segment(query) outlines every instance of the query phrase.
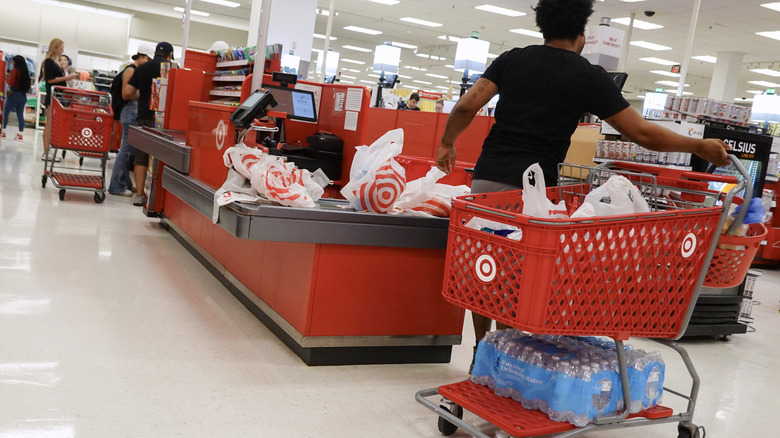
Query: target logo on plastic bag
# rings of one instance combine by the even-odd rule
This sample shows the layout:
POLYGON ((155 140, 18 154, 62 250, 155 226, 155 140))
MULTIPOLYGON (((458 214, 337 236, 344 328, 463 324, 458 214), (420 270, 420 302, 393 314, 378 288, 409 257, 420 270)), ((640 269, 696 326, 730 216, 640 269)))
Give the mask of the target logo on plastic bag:
POLYGON ((477 277, 482 281, 486 283, 493 281, 496 275, 496 263, 494 259, 489 255, 483 254, 477 258, 475 266, 477 277))
POLYGON ((697 244, 697 240, 696 236, 692 233, 688 233, 685 237, 682 244, 681 249, 681 253, 684 258, 688 258, 692 256, 695 251, 697 244))
POLYGON ((390 160, 375 171, 375 179, 360 186, 358 194, 360 198, 362 206, 365 210, 373 212, 386 213, 392 210, 395 203, 406 187, 406 183, 403 168, 399 170, 394 166, 399 166, 394 160, 390 160))
POLYGON ((93 132, 90 128, 86 127, 82 129, 81 134, 84 138, 88 138, 92 137, 93 133, 93 132))

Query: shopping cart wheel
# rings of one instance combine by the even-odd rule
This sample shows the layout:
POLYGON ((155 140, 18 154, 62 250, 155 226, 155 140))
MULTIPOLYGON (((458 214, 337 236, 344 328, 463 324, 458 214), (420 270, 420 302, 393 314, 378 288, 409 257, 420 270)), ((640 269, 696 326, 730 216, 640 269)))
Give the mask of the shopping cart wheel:
MULTIPOLYGON (((463 408, 460 406, 446 399, 442 399, 440 406, 440 408, 454 415, 459 419, 463 419, 463 408)), ((438 419, 438 431, 444 436, 449 436, 453 434, 457 431, 458 427, 457 425, 451 423, 441 416, 438 419)))
POLYGON ((44 173, 44 175, 42 175, 41 184, 42 184, 42 188, 45 188, 47 183, 47 177, 44 173))
POLYGON ((102 203, 105 199, 107 194, 99 192, 95 192, 94 197, 94 201, 97 203, 102 203))
POLYGON ((59 198, 61 201, 64 200, 66 191, 65 189, 60 189, 59 192, 59 198))
POLYGON ((691 423, 678 423, 678 438, 704 438, 706 435, 704 428, 691 423))

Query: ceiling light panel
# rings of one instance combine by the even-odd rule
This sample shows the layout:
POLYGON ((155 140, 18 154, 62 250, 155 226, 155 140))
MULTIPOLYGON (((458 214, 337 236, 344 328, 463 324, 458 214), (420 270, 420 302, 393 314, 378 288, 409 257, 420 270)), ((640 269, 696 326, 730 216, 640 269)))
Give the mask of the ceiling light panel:
POLYGON ((756 73, 762 74, 774 77, 780 77, 780 71, 773 70, 769 69, 752 69, 749 71, 756 73))
POLYGON ((370 35, 379 35, 383 33, 384 32, 372 29, 370 29, 352 25, 344 27, 345 30, 349 30, 355 32, 362 33, 370 35))
POLYGON ((669 77, 679 78, 681 74, 677 73, 673 73, 668 71, 658 70, 652 70, 651 73, 657 74, 669 77))
MULTIPOLYGON (((634 19, 634 28, 645 30, 654 30, 663 28, 664 26, 640 20, 634 19)), ((628 26, 630 23, 630 17, 619 17, 621 18, 612 19, 611 22, 620 24, 628 26)))
POLYGON ((360 52, 369 53, 373 52, 373 49, 371 49, 350 45, 343 45, 342 47, 345 49, 358 51, 360 52))
POLYGON ((695 59, 704 62, 712 63, 716 63, 717 61, 717 57, 707 55, 704 55, 700 56, 693 56, 692 59, 695 59))
POLYGON ((418 46, 404 43, 396 42, 391 42, 391 45, 397 47, 414 50, 418 48, 418 46))
POLYGON ((412 81, 412 82, 427 85, 432 85, 432 83, 427 81, 413 80, 412 81))
POLYGON ((353 79, 357 79, 357 78, 353 76, 345 75, 342 74, 340 77, 341 78, 353 79))
POLYGON ((224 0, 199 0, 203 2, 204 2, 218 5, 233 8, 240 7, 240 3, 224 0))
POLYGON ((368 0, 368 1, 381 4, 390 6, 399 4, 401 2, 398 0, 368 0))
POLYGON ((777 40, 780 40, 780 31, 768 31, 764 32, 756 32, 757 35, 777 40))
MULTIPOLYGON (((679 85, 679 80, 678 82, 670 81, 656 81, 655 84, 663 85, 673 87, 678 87, 679 85)), ((688 87, 691 85, 687 84, 684 84, 684 87, 688 87)))
POLYGON ((775 88, 780 87, 780 84, 770 82, 766 81, 748 81, 748 83, 768 88, 775 88))
POLYGON ((779 11, 780 13, 780 2, 771 2, 773 3, 768 3, 762 4, 759 6, 766 8, 776 11, 779 11))
POLYGON ((496 6, 485 4, 483 5, 477 6, 474 8, 483 11, 512 17, 516 17, 525 16, 526 13, 496 6))
POLYGON ((642 61, 659 64, 662 65, 671 66, 679 64, 675 61, 671 61, 664 59, 653 57, 647 57, 643 58, 638 58, 642 61))
MULTIPOLYGON (((325 35, 314 33, 313 36, 314 38, 321 39, 325 39, 326 37, 325 35)), ((337 39, 337 37, 330 36, 330 41, 333 41, 337 39)))
POLYGON ((351 63, 352 64, 365 65, 365 62, 361 61, 344 58, 343 59, 342 57, 341 62, 351 63))
POLYGON ((662 45, 644 41, 630 41, 630 45, 644 48, 656 51, 661 51, 672 50, 672 48, 667 46, 662 45))
POLYGON ((758 90, 747 90, 746 92, 750 94, 752 94, 759 95, 764 93, 764 91, 758 90))
POLYGON ((448 76, 436 74, 430 73, 426 73, 425 76, 427 76, 442 79, 447 79, 448 77, 448 76))
POLYGON ((403 17, 399 20, 406 22, 420 25, 430 27, 440 27, 444 25, 440 23, 423 20, 411 17, 403 17))
MULTIPOLYGON (((193 15, 203 16, 206 17, 210 15, 210 13, 200 11, 192 9, 191 8, 190 13, 193 15)), ((180 7, 174 7, 173 10, 179 12, 184 12, 185 10, 184 8, 180 7)))
POLYGON ((516 28, 518 29, 510 29, 509 32, 520 34, 533 37, 539 38, 543 38, 543 36, 540 32, 521 28, 516 28))

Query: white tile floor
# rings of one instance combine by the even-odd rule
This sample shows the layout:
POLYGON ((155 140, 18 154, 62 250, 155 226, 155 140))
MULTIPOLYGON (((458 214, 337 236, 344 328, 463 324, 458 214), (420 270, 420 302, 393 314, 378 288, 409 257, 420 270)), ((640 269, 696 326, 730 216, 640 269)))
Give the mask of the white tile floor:
MULTIPOLYGON (((464 333, 464 345, 454 348, 452 364, 307 367, 265 328, 153 219, 145 218, 129 198, 109 196, 103 205, 94 203, 90 192, 69 192, 62 203, 51 184, 41 189, 40 133, 27 132, 23 145, 7 140, 0 145, 0 438, 137 437, 438 437, 435 415, 414 401, 415 391, 465 379, 474 340, 468 321, 464 333)), ((694 422, 707 426, 707 438, 775 437, 774 416, 780 412, 780 346, 776 337, 780 330, 780 272, 765 270, 755 292, 754 333, 732 336, 728 342, 707 339, 684 342, 703 380, 694 422)), ((590 437, 676 438, 675 424, 585 434, 590 437)), ((667 382, 674 387, 688 388, 681 361, 664 350, 668 364, 667 382)), ((632 344, 654 348, 650 342, 636 339, 632 344)))

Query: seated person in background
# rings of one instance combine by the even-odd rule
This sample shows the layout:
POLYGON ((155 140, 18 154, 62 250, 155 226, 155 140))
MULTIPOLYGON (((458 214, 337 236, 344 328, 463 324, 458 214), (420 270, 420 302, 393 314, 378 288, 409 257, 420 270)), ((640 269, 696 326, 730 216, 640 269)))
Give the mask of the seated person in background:
POLYGON ((399 102, 398 109, 401 109, 417 111, 421 111, 421 109, 417 106, 419 102, 420 98, 419 93, 412 93, 406 103, 402 102, 404 101, 399 102))

